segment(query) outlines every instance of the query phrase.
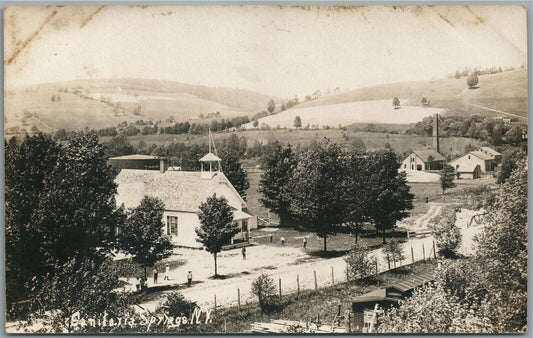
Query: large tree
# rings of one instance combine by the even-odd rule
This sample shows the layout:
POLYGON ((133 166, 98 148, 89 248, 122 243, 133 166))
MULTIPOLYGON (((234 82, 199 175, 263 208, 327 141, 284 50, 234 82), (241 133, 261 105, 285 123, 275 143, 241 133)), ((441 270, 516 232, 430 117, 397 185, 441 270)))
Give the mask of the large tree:
POLYGON ((344 214, 344 220, 351 232, 355 238, 357 244, 359 235, 362 229, 363 223, 369 220, 367 211, 373 202, 371 199, 372 195, 368 193, 370 187, 367 181, 367 177, 372 169, 369 164, 367 156, 358 149, 352 149, 346 159, 345 191, 344 195, 346 203, 346 208, 344 214))
POLYGON ((324 240, 324 251, 327 251, 327 236, 337 233, 338 226, 344 221, 342 210, 346 210, 343 192, 345 169, 343 152, 339 145, 325 140, 301 155, 291 179, 289 196, 291 213, 302 228, 314 232, 324 240))
POLYGON ((487 215, 487 223, 482 234, 477 239, 478 249, 477 253, 488 274, 488 279, 493 288, 493 292, 498 295, 497 304, 500 314, 497 319, 501 331, 520 331, 527 323, 528 248, 528 180, 527 159, 522 159, 517 164, 516 168, 506 182, 502 184, 487 215))
POLYGON ((268 104, 267 110, 272 114, 275 108, 275 103, 273 99, 271 99, 268 104))
POLYGON ((448 165, 445 165, 443 169, 440 172, 440 180, 441 186, 443 193, 444 193, 446 189, 452 188, 455 187, 454 178, 455 180, 455 171, 452 166, 448 165))
POLYGON ((225 197, 217 197, 215 194, 200 205, 200 212, 198 215, 201 226, 195 229, 198 236, 198 241, 202 243, 206 250, 213 255, 215 268, 215 276, 218 276, 217 263, 217 255, 221 250, 223 246, 229 244, 234 235, 239 232, 239 228, 237 224, 233 222, 233 213, 231 207, 225 197))
POLYGON ((246 198, 246 192, 250 185, 247 173, 242 167, 239 156, 237 152, 233 151, 221 150, 219 156, 222 160, 221 164, 223 172, 234 187, 244 200, 246 198))
POLYGON ((137 207, 130 211, 118 237, 120 248, 125 252, 133 256, 133 260, 141 265, 144 269, 145 278, 147 275, 147 267, 151 267, 158 261, 171 255, 173 248, 170 238, 163 233, 163 219, 164 204, 160 199, 153 197, 145 196, 137 207))
POLYGON ((366 183, 368 187, 368 192, 367 197, 370 201, 367 208, 366 212, 368 216, 373 222, 376 228, 376 232, 382 230, 383 243, 386 243, 385 237, 386 229, 390 229, 394 227, 396 222, 408 216, 413 206, 413 201, 414 195, 409 192, 409 188, 406 183, 406 176, 404 172, 398 172, 398 159, 395 153, 391 150, 387 150, 367 154, 367 158, 369 171, 366 174, 366 183))
POLYGON ((12 138, 5 144, 5 242, 6 264, 6 299, 8 304, 15 300, 27 297, 27 290, 24 286, 35 276, 42 276, 50 269, 46 269, 40 247, 43 238, 34 225, 34 213, 39 206, 40 196, 45 193, 45 179, 49 177, 56 165, 61 147, 49 136, 40 133, 33 136, 26 136, 23 141, 19 143, 16 138, 12 138))
POLYGON ((295 155, 290 144, 282 145, 276 140, 272 145, 271 151, 266 155, 263 161, 265 167, 259 183, 259 191, 261 194, 260 202, 267 208, 278 215, 280 219, 280 226, 284 226, 290 222, 290 218, 288 188, 288 184, 295 168, 297 163, 295 155))

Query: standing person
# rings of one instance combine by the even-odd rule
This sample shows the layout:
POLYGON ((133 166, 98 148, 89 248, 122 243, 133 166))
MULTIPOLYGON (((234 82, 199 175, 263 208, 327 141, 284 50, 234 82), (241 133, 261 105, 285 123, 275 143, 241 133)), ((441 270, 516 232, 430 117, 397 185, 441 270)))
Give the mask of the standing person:
POLYGON ((303 247, 305 251, 307 244, 307 240, 305 236, 303 239, 303 247))
POLYGON ((281 245, 285 245, 285 238, 283 236, 280 238, 281 244, 281 245))
POLYGON ((135 283, 136 290, 137 292, 141 291, 141 278, 139 277, 137 277, 135 283))
POLYGON ((243 260, 246 260, 246 247, 243 247, 242 250, 242 254, 243 260))
POLYGON ((169 263, 166 263, 165 268, 164 280, 169 280, 169 263))
POLYGON ((274 242, 273 241, 273 236, 271 232, 269 236, 270 240, 270 243, 274 242))
POLYGON ((154 266, 153 273, 154 284, 157 284, 158 274, 157 268, 155 267, 154 266))
POLYGON ((192 271, 188 271, 187 278, 187 283, 188 287, 190 287, 192 283, 192 271))

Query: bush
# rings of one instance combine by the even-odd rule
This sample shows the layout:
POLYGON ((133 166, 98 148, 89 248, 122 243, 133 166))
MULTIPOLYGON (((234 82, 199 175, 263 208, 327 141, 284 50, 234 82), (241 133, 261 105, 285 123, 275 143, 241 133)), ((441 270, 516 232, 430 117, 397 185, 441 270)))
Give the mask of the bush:
POLYGON ((358 243, 356 243, 349 252, 348 256, 344 258, 347 264, 346 271, 347 277, 350 281, 363 279, 368 281, 370 276, 372 276, 376 271, 376 257, 369 257, 369 251, 368 247, 365 247, 358 243))
POLYGON ((443 209, 437 219, 434 229, 434 234, 439 254, 445 257, 450 258, 456 257, 456 251, 460 245, 462 237, 460 230, 455 224, 456 220, 456 214, 454 209, 443 209))
POLYGON ((168 311, 165 312, 171 317, 184 316, 189 317, 194 309, 197 305, 196 302, 187 300, 180 292, 176 291, 169 293, 167 297, 164 301, 160 303, 160 308, 164 308, 168 311))
POLYGON ((403 253, 403 249, 399 241, 391 241, 383 246, 383 253, 390 256, 391 262, 395 260, 400 262, 406 258, 403 253))
POLYGON ((265 312, 275 310, 280 306, 279 299, 276 294, 276 286, 274 280, 269 276, 265 274, 260 274, 252 283, 252 293, 257 296, 261 310, 265 312))

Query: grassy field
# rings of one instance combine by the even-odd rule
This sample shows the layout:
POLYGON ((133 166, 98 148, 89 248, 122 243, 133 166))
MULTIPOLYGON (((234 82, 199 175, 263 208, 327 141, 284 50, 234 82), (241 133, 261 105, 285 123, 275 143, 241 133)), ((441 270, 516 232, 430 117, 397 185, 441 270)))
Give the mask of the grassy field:
MULTIPOLYGON (((402 100, 402 105, 400 109, 394 109, 390 100, 376 100, 372 101, 358 101, 300 108, 296 107, 279 113, 262 118, 258 120, 259 126, 267 125, 273 128, 279 126, 282 128, 294 128, 294 121, 297 116, 301 117, 302 127, 307 125, 311 126, 315 125, 320 127, 327 126, 337 127, 340 126, 346 126, 355 123, 381 123, 404 124, 415 123, 423 119, 424 117, 433 115, 437 113, 442 113, 443 109, 431 108, 424 108, 419 106, 407 105, 403 105, 407 100, 402 100)), ((244 124, 242 128, 253 129, 252 123, 244 124)))
POLYGON ((336 95, 326 96, 316 100, 301 103, 298 108, 321 106, 357 101, 376 100, 390 100, 394 97, 407 98, 412 99, 410 104, 419 105, 423 96, 431 102, 431 107, 445 108, 450 109, 450 113, 462 113, 467 114, 480 113, 490 115, 494 114, 485 110, 473 107, 467 104, 475 104, 527 117, 528 113, 528 103, 527 69, 519 69, 517 70, 488 75, 479 76, 478 88, 474 90, 467 89, 466 78, 449 78, 429 81, 407 82, 400 82, 363 88, 336 95))

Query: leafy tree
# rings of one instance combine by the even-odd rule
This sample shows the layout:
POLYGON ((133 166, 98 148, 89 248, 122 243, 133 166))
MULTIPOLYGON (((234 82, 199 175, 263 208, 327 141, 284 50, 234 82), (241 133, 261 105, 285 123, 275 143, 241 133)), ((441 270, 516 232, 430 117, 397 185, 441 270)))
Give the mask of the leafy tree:
POLYGON ((44 189, 45 193, 41 194, 39 204, 33 215, 33 225, 43 237, 41 244, 41 251, 50 266, 67 263, 73 259, 84 261, 99 261, 115 248, 115 230, 123 221, 123 213, 121 209, 117 209, 115 201, 116 187, 114 180, 114 170, 107 166, 104 154, 104 148, 98 141, 97 135, 91 132, 87 134, 74 133, 69 140, 67 146, 60 151, 57 162, 52 171, 44 180, 44 189))
POLYGON ((268 104, 267 110, 272 114, 275 108, 275 103, 273 99, 271 99, 268 104))
POLYGON ((239 233, 239 228, 237 224, 233 222, 233 212, 225 197, 217 198, 215 194, 213 196, 208 198, 206 202, 203 202, 200 206, 200 212, 198 216, 201 224, 200 227, 195 229, 196 232, 199 238, 198 240, 202 243, 207 251, 213 255, 215 267, 215 276, 217 276, 217 255, 221 250, 223 245, 228 244, 235 234, 239 233))
POLYGON ((386 243, 385 236, 385 231, 394 227, 397 221, 401 220, 409 215, 409 211, 412 209, 414 196, 409 192, 409 188, 406 182, 406 176, 405 172, 398 172, 398 159, 395 153, 391 149, 367 154, 368 168, 373 168, 366 173, 366 180, 368 189, 367 198, 372 202, 368 204, 366 213, 373 222, 376 228, 376 234, 380 229, 382 232, 383 243, 386 243))
POLYGON ((468 76, 466 81, 469 88, 472 89, 478 84, 478 77, 476 73, 474 72, 468 76))
POLYGON ((221 151, 219 155, 222 160, 221 164, 222 170, 228 179, 243 199, 246 199, 246 192, 249 187, 249 181, 247 173, 242 167, 240 160, 236 152, 232 151, 221 151))
POLYGON ((505 133, 505 136, 508 143, 515 146, 520 144, 522 141, 522 128, 519 126, 513 126, 510 130, 505 133))
POLYGON ((348 280, 352 281, 355 280, 367 279, 370 276, 376 273, 376 263, 377 261, 375 257, 369 257, 370 251, 367 247, 362 245, 356 242, 352 247, 348 255, 344 259, 347 265, 346 270, 348 280))
POLYGON ((450 258, 455 257, 457 253, 456 250, 460 247, 462 235, 460 229, 455 225, 456 221, 456 213, 454 209, 443 208, 436 222, 434 230, 434 234, 439 253, 445 257, 450 258))
POLYGON ((399 101, 398 97, 394 97, 392 103, 392 104, 394 108, 394 109, 398 109, 400 106, 400 99, 399 101))
POLYGON ((56 101, 55 96, 56 95, 52 95, 51 98, 51 102, 55 102, 56 101))
POLYGON ((258 122, 258 120, 254 120, 253 125, 254 128, 258 128, 257 127, 259 123, 258 122))
POLYGON ((314 232, 324 240, 324 251, 327 251, 327 236, 337 233, 337 227, 344 221, 344 215, 341 211, 345 210, 345 204, 343 190, 345 167, 343 160, 343 153, 339 145, 325 140, 301 155, 289 185, 290 210, 295 219, 307 230, 314 232))
MULTIPOLYGON (((372 168, 370 168, 365 153, 360 149, 356 148, 350 152, 346 159, 346 168, 347 172, 344 178, 344 197, 346 205, 344 214, 344 220, 351 232, 355 238, 356 244, 364 222, 368 221, 368 216, 367 211, 372 201, 368 192, 367 176, 372 168)), ((358 139, 353 142, 355 144, 358 139)))
POLYGON ((429 102, 424 96, 421 100, 422 105, 425 106, 429 105, 429 102))
POLYGON ((455 187, 454 178, 455 180, 456 174, 455 176, 455 171, 452 166, 446 165, 445 165, 443 169, 440 172, 440 179, 441 187, 444 193, 446 189, 452 188, 455 187))
POLYGON ((41 195, 46 193, 45 188, 45 181, 51 174, 57 162, 61 146, 48 135, 40 133, 33 136, 26 136, 20 144, 13 136, 5 146, 5 246, 6 262, 6 300, 8 305, 13 301, 26 298, 28 290, 24 287, 35 276, 40 277, 51 270, 44 265, 44 258, 41 251, 42 234, 35 228, 33 214, 38 209, 41 195))
POLYGON ((521 331, 527 324, 528 241, 528 180, 527 159, 522 159, 517 163, 517 167, 495 196, 495 200, 486 217, 487 223, 482 233, 477 239, 478 249, 477 254, 488 274, 488 280, 493 287, 491 291, 498 295, 496 306, 500 314, 497 321, 501 331, 521 331))
POLYGON ((497 183, 501 184, 505 182, 511 175, 513 171, 517 168, 517 165, 520 159, 526 158, 526 154, 521 150, 514 148, 516 149, 510 149, 503 153, 501 169, 498 176, 497 183))
POLYGON ((289 209, 290 205, 288 186, 290 179, 292 176, 297 163, 295 155, 290 144, 283 146, 276 140, 272 145, 272 150, 265 156, 264 163, 264 171, 261 177, 258 190, 261 193, 260 202, 272 212, 278 214, 280 221, 280 226, 286 226, 290 219, 290 213, 289 209))
POLYGON ((297 129, 302 127, 302 122, 300 116, 296 116, 294 122, 294 127, 297 129))
POLYGON ((281 111, 285 111, 287 109, 285 103, 283 103, 280 109, 281 111))
POLYGON ((139 205, 128 213, 126 221, 120 231, 118 238, 120 248, 125 252, 133 256, 132 260, 144 267, 144 272, 146 278, 147 276, 147 267, 151 267, 158 261, 171 255, 173 246, 169 237, 163 234, 163 218, 164 204, 160 199, 153 197, 145 196, 141 201, 139 205))
POLYGON ((488 313, 487 306, 479 307, 475 311, 456 297, 448 294, 438 285, 430 285, 419 289, 415 289, 412 297, 408 298, 404 301, 400 301, 400 307, 387 310, 384 315, 379 317, 377 331, 379 333, 407 333, 411 334, 424 333, 436 333, 440 334, 461 333, 491 333, 495 331, 488 313))
POLYGON ((132 144, 128 141, 127 136, 123 134, 121 134, 111 138, 109 141, 104 143, 105 149, 105 154, 106 158, 118 156, 130 155, 135 153, 135 149, 132 144))

